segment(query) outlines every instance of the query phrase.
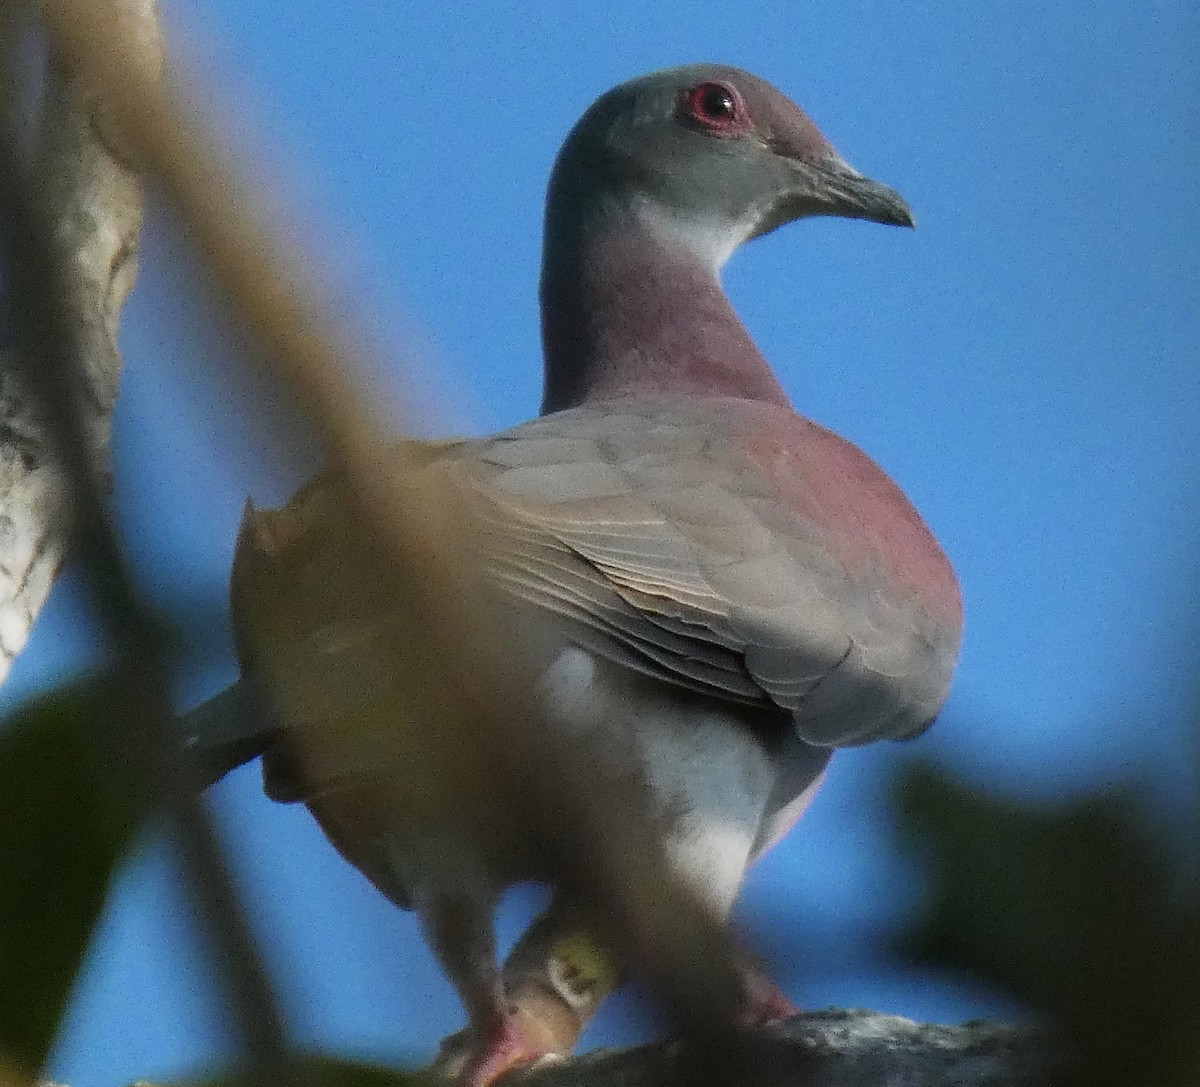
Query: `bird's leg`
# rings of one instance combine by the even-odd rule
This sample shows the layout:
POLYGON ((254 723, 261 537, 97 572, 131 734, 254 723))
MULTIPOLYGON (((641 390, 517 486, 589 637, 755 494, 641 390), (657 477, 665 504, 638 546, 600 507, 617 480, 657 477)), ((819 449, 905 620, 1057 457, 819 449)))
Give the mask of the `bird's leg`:
POLYGON ((531 1041, 509 1010, 497 963, 494 934, 489 911, 481 908, 479 902, 466 895, 438 895, 419 909, 426 937, 441 966, 457 989, 468 1015, 468 1029, 445 1040, 430 1071, 454 1080, 462 1087, 487 1087, 510 1069, 543 1056, 548 1048, 531 1041))
POLYGON ((546 1045, 547 1052, 570 1053, 583 1029, 605 999, 621 982, 620 970, 598 934, 588 912, 560 894, 525 933, 504 964, 503 975, 511 1011, 525 1030, 546 1045))
POLYGON ((743 1006, 740 1018, 743 1026, 751 1028, 763 1027, 773 1022, 800 1014, 801 1009, 796 1006, 768 975, 759 963, 748 958, 742 964, 743 1006))
MULTIPOLYGON (((510 1012, 519 1022, 524 1033, 544 1044, 547 1052, 566 1054, 573 1049, 582 1031, 602 1003, 621 982, 621 972, 615 958, 600 938, 588 912, 559 895, 523 936, 506 961, 503 971, 510 1012)), ((771 979, 762 966, 747 953, 739 964, 742 986, 742 999, 739 1025, 753 1030, 801 1012, 771 979)))

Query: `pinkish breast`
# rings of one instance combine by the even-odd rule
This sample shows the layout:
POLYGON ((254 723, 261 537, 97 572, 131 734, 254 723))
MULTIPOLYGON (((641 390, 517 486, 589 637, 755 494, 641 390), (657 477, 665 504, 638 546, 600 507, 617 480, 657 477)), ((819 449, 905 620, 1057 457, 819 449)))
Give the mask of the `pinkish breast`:
POLYGON ((765 404, 743 401, 729 403, 729 410, 741 417, 730 431, 746 455, 776 485, 778 496, 804 516, 820 523, 836 543, 840 559, 851 573, 882 572, 894 588, 913 595, 933 617, 955 631, 962 626, 962 600, 958 582, 949 560, 919 513, 885 472, 858 447, 825 428, 790 411, 765 404))

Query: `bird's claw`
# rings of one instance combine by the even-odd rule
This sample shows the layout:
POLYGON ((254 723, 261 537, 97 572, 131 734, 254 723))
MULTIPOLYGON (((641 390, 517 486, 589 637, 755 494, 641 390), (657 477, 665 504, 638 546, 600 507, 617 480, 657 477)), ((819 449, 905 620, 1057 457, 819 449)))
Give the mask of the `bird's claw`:
POLYGON ((509 1018, 483 1038, 474 1030, 469 1028, 449 1036, 442 1042, 437 1055, 426 1071, 432 1076, 459 1087, 489 1087, 513 1069, 558 1058, 558 1054, 532 1042, 514 1019, 509 1018))

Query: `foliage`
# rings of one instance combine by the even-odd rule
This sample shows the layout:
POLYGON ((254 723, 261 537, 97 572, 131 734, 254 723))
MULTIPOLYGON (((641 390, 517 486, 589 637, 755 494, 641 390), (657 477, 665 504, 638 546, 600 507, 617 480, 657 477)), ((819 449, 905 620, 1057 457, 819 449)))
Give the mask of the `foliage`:
POLYGON ((110 680, 100 678, 33 701, 0 729, 0 855, 5 862, 0 894, 0 1051, 28 1070, 42 1067, 105 899, 110 880, 138 825, 137 790, 120 786, 120 777, 106 764, 114 749, 104 743, 114 698, 110 680))
POLYGON ((1061 1028, 1079 1062, 1070 1081, 1095 1087, 1146 1084, 1194 1087, 1200 1080, 1200 895, 1196 886, 1179 886, 1161 843, 1138 821, 1135 789, 1126 788, 1042 808, 992 797, 965 788, 943 772, 921 764, 903 774, 897 790, 904 834, 927 870, 928 894, 924 913, 907 937, 906 951, 926 961, 975 973, 1046 1014, 1061 1028))

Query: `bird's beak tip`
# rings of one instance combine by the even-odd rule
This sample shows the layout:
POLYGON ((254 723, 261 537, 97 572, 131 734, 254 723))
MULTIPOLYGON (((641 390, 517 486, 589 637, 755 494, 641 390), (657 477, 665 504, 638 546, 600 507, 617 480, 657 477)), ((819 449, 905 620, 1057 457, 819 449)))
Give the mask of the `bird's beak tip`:
POLYGON ((888 187, 864 178, 863 183, 854 190, 851 195, 849 211, 851 215, 886 225, 915 229, 917 224, 915 216, 907 201, 896 191, 888 187))
POLYGON ((822 164, 820 174, 830 205, 830 214, 862 219, 886 225, 915 228, 916 219, 906 200, 895 190, 864 175, 839 157, 822 164))

